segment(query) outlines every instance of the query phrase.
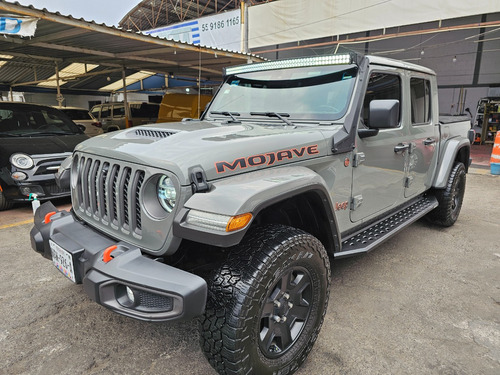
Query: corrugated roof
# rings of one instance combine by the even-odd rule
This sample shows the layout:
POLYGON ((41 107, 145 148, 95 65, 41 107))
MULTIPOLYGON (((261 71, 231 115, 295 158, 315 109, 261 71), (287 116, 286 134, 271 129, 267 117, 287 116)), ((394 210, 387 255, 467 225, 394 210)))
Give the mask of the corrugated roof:
MULTIPOLYGON (((186 0, 182 1, 176 0, 143 0, 126 14, 118 24, 127 29, 131 29, 136 31, 147 30, 209 15, 232 10, 239 8, 241 0, 186 0)), ((248 0, 247 5, 255 5, 263 3, 267 3, 274 0, 248 0)))
POLYGON ((0 0, 0 14, 6 14, 39 18, 37 28, 34 37, 26 38, 15 36, 0 37, 0 50, 3 55, 13 56, 9 59, 0 57, 0 61, 5 62, 0 68, 0 85, 17 87, 38 84, 40 80, 50 79, 55 73, 55 64, 60 71, 74 63, 94 64, 99 66, 81 77, 74 77, 63 87, 78 90, 96 90, 122 77, 122 70, 125 66, 127 75, 140 71, 147 71, 172 75, 208 79, 221 78, 222 67, 243 64, 249 61, 262 61, 263 59, 255 55, 173 41, 147 35, 68 16, 46 10, 0 0))

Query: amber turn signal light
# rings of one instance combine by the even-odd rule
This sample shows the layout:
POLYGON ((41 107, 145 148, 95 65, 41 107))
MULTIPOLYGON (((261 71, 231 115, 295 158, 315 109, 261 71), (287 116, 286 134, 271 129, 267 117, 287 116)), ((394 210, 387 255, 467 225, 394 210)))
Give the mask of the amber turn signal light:
POLYGON ((230 232, 245 228, 252 218, 252 214, 250 213, 246 213, 244 214, 243 214, 231 217, 226 227, 226 232, 230 232))

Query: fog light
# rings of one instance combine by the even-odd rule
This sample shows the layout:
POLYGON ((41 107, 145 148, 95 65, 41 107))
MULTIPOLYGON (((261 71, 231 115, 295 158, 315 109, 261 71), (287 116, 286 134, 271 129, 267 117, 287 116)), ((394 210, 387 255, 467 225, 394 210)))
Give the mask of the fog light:
POLYGON ((133 290, 129 287, 127 285, 126 290, 127 296, 129 299, 131 303, 131 304, 135 304, 135 296, 133 290))
POLYGON ((35 194, 39 197, 41 197, 45 196, 45 194, 42 187, 38 185, 32 185, 28 186, 20 186, 19 188, 22 195, 24 195, 28 196, 31 194, 35 194))
POLYGON ((21 180, 25 180, 29 177, 24 172, 16 171, 18 172, 13 172, 11 176, 14 180, 23 181, 21 180))

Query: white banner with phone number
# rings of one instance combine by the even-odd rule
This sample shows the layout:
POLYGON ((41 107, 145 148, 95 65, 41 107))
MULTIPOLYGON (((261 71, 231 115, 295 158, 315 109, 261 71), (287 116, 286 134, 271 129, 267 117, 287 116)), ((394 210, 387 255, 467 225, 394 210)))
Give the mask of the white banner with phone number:
POLYGON ((150 35, 183 42, 199 45, 219 48, 234 51, 240 51, 241 41, 240 10, 234 10, 218 14, 163 27, 146 31, 144 32, 150 35))

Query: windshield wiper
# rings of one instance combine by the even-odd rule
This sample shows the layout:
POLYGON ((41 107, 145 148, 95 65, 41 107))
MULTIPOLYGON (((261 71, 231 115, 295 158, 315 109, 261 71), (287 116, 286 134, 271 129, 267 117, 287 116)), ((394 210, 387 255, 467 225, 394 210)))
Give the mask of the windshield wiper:
POLYGON ((291 116, 287 113, 265 112, 250 112, 250 115, 255 116, 259 116, 274 117, 278 118, 288 125, 289 126, 296 127, 296 125, 294 124, 289 120, 285 118, 291 116))
POLYGON ((231 122, 238 123, 242 122, 238 120, 235 116, 240 116, 240 113, 235 112, 223 111, 210 111, 210 114, 220 115, 227 116, 231 117, 231 122))

